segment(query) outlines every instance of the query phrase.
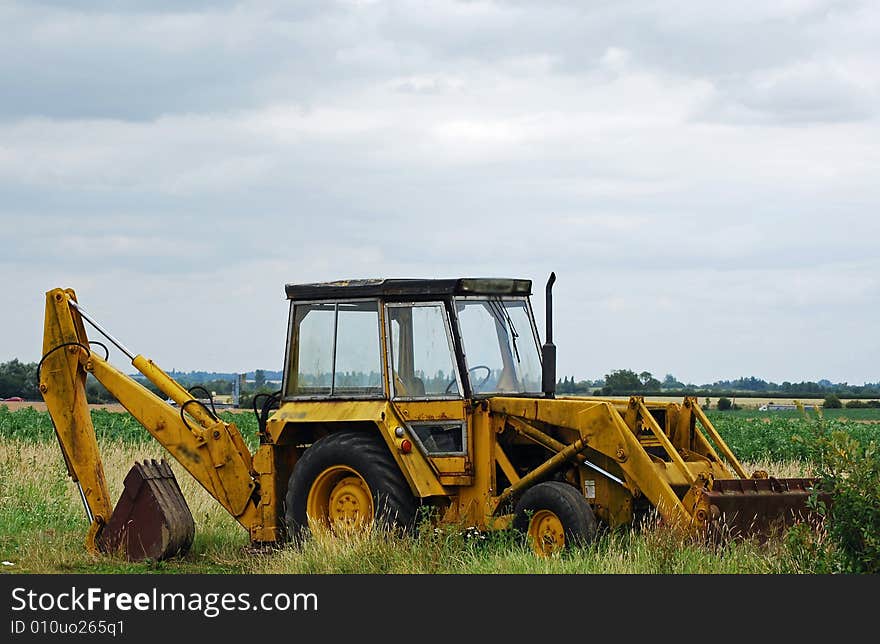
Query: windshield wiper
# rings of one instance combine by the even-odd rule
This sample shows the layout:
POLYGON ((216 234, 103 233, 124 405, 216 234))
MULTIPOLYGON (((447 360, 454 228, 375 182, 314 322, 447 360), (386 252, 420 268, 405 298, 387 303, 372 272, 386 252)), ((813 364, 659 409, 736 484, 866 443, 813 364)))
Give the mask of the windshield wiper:
POLYGON ((490 304, 494 306, 496 313, 499 317, 505 321, 510 333, 512 346, 517 363, 521 362, 516 341, 518 334, 508 313, 506 306, 499 300, 490 300, 490 304))

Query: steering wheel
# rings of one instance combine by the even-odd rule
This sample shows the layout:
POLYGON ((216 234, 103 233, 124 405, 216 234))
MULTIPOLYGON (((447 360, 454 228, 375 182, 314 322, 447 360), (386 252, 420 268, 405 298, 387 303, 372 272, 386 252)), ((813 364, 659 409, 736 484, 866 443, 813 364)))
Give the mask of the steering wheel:
MULTIPOLYGON (((487 373, 485 377, 476 385, 472 387, 474 393, 488 381, 492 374, 492 369, 485 365, 477 365, 468 369, 468 375, 477 370, 484 369, 487 373)), ((454 378, 446 388, 445 392, 450 393, 451 388, 456 384, 456 380, 454 378)))

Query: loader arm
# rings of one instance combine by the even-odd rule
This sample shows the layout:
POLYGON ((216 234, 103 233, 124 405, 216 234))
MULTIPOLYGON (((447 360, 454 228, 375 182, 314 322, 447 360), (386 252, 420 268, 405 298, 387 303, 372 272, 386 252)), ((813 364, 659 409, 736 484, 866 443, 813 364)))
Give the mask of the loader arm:
MULTIPOLYGON (((766 535, 796 521, 816 518, 807 502, 816 481, 809 478, 776 479, 761 470, 749 475, 693 398, 686 398, 682 405, 654 404, 651 409, 641 396, 633 396, 628 401, 595 399, 544 399, 524 402, 511 398, 495 398, 489 401, 490 412, 504 418, 504 423, 515 432, 547 448, 553 455, 521 478, 508 476, 512 483, 494 499, 493 510, 566 462, 577 462, 627 490, 633 497, 644 496, 668 525, 715 537, 721 535, 766 535), (589 461, 585 454, 586 448, 605 457, 617 475, 589 461), (697 428, 697 421, 706 435, 697 428)), ((612 527, 617 519, 610 516, 612 527)))
MULTIPOLYGON (((638 491, 645 495, 667 521, 676 525, 691 526, 692 516, 667 482, 656 474, 652 460, 640 445, 621 415, 609 403, 559 399, 537 400, 526 406, 516 399, 497 398, 490 401, 491 412, 503 414, 514 430, 531 436, 559 455, 565 454, 566 446, 548 436, 535 427, 533 423, 568 428, 576 432, 580 439, 568 446, 567 459, 578 458, 581 450, 587 446, 611 458, 620 466, 625 478, 621 483, 633 492, 638 491)), ((502 501, 528 486, 541 472, 537 468, 533 472, 502 492, 497 500, 502 501)))
POLYGON ((49 410, 69 474, 78 486, 91 524, 85 543, 92 552, 103 551, 107 535, 102 534, 111 517, 112 508, 85 391, 86 378, 90 372, 186 470, 248 531, 259 522, 257 478, 250 453, 237 427, 220 419, 150 360, 141 355, 134 355, 88 317, 78 304, 73 290, 54 289, 46 294, 43 353, 39 368, 40 390, 49 410), (91 350, 83 322, 83 316, 132 359, 133 366, 179 406, 173 407, 132 378, 118 370, 91 350))

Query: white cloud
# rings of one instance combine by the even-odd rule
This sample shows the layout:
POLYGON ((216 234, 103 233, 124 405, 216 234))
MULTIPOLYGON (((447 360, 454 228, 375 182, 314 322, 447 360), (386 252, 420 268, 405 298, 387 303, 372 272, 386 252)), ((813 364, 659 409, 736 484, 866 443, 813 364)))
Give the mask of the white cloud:
POLYGON ((93 3, 79 7, 18 3, 0 9, 0 75, 6 94, 0 113, 0 273, 16 277, 7 298, 18 304, 3 322, 0 359, 39 357, 42 293, 55 285, 73 286, 124 336, 154 349, 167 368, 234 370, 277 367, 285 325, 283 283, 380 276, 515 275, 535 279, 539 310, 544 278, 556 270, 561 375, 596 378, 615 368, 643 369, 692 381, 753 375, 774 379, 880 380, 872 356, 880 307, 875 239, 880 235, 878 171, 877 9, 869 3, 802 2, 717 4, 678 2, 575 3, 460 2, 193 4, 93 3))
POLYGON ((604 52, 600 60, 603 67, 611 71, 619 72, 625 69, 632 55, 627 50, 616 47, 609 47, 604 52))

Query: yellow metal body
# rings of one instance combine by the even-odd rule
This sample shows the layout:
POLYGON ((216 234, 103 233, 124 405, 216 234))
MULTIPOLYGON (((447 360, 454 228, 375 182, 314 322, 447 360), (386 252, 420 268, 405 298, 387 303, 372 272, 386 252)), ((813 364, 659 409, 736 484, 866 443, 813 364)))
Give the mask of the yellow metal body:
MULTIPOLYGON (((253 540, 275 540, 279 538, 277 520, 268 527, 263 525, 260 505, 255 490, 259 481, 259 474, 237 428, 216 418, 202 406, 187 403, 185 415, 130 377, 117 370, 89 349, 89 343, 81 318, 68 302, 77 300, 72 290, 55 289, 47 294, 43 360, 40 372, 40 390, 50 412, 69 473, 79 485, 92 522, 87 538, 87 548, 97 550, 96 541, 112 510, 94 430, 85 395, 86 374, 92 373, 173 457, 238 521, 249 531, 253 540)), ((167 395, 182 405, 194 400, 189 393, 143 356, 136 356, 132 363, 167 395)), ((271 500, 272 508, 278 507, 277 501, 271 500)))
MULTIPOLYGON (((710 518, 703 496, 715 479, 746 478, 746 472, 692 397, 670 404, 648 403, 638 396, 623 400, 582 398, 491 397, 477 400, 301 400, 284 402, 269 418, 259 448, 251 455, 235 425, 218 419, 156 365, 138 354, 131 364, 179 405, 175 408, 91 352, 81 317, 69 303, 77 298, 72 290, 56 289, 47 293, 44 348, 40 388, 49 408, 70 475, 80 485, 92 522, 86 542, 91 549, 112 509, 85 395, 86 374, 92 373, 178 462, 245 528, 254 544, 285 540, 283 503, 291 474, 299 457, 320 437, 342 429, 377 433, 382 437, 415 497, 437 508, 439 520, 488 530, 508 527, 512 520, 512 500, 532 484, 550 478, 567 481, 583 492, 598 518, 612 527, 629 524, 643 508, 656 508, 667 522, 692 529, 702 529, 710 518), (462 455, 433 457, 415 448, 410 422, 436 420, 466 423, 466 447, 462 455)), ((371 492, 361 476, 340 466, 323 473, 309 498, 310 511, 332 522, 351 523, 373 515, 371 492)), ((555 548, 562 535, 559 519, 550 512, 535 524, 535 537, 555 548)), ((393 391, 386 366, 385 391, 393 391)), ((381 324, 383 353, 388 344, 381 324)))
MULTIPOLYGON (((506 398, 497 396, 469 406, 455 401, 422 401, 404 406, 390 401, 302 401, 283 403, 267 424, 267 442, 260 449, 289 450, 291 468, 303 446, 338 428, 355 426, 381 434, 416 497, 441 509, 441 520, 485 529, 506 528, 513 517, 504 503, 535 482, 562 475, 586 493, 598 517, 613 527, 630 523, 635 515, 634 501, 643 499, 668 522, 699 529, 709 518, 698 505, 699 490, 710 489, 712 480, 735 478, 742 468, 692 397, 680 403, 652 404, 636 396, 628 400, 506 398), (457 419, 467 422, 467 455, 451 466, 448 457, 430 457, 415 449, 405 453, 401 448, 403 441, 412 439, 407 422, 457 419), (719 457, 706 436, 731 456, 727 463, 719 457), (619 484, 583 463, 587 460, 620 480, 619 484), (535 446, 543 447, 543 455, 536 459, 535 446)), ((279 489, 284 489, 289 472, 279 472, 279 489)))

